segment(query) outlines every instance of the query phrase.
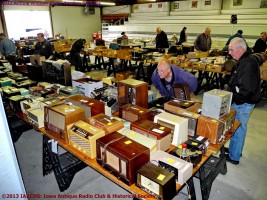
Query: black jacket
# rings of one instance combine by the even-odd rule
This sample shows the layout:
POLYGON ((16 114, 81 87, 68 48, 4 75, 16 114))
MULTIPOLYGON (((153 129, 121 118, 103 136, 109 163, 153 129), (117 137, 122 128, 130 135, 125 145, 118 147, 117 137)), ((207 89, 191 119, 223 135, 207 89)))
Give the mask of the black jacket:
POLYGON ((238 105, 245 103, 251 104, 255 104, 259 102, 261 96, 260 85, 260 72, 259 65, 255 58, 247 51, 241 57, 238 61, 236 65, 230 80, 229 85, 231 92, 233 92, 233 103, 235 103, 238 105))
POLYGON ((33 53, 38 54, 42 56, 46 56, 45 57, 47 60, 53 53, 52 47, 49 41, 45 40, 42 42, 37 42, 35 46, 35 52, 33 53))
POLYGON ((265 51, 267 47, 267 41, 263 41, 260 37, 256 42, 253 48, 255 54, 256 53, 265 52, 265 51))
POLYGON ((169 48, 168 39, 166 33, 163 31, 161 31, 158 35, 157 33, 156 40, 156 48, 161 49, 165 48, 169 48))

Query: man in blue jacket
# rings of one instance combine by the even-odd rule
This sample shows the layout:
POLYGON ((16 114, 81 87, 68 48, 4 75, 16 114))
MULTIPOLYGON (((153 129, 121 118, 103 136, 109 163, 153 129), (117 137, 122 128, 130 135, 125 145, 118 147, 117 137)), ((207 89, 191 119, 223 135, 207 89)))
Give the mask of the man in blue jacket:
POLYGON ((174 97, 175 97, 175 95, 173 89, 173 85, 176 84, 188 84, 190 92, 194 92, 196 90, 197 86, 197 78, 192 74, 186 70, 183 69, 174 65, 171 65, 169 61, 167 59, 163 58, 159 60, 157 68, 154 71, 152 77, 152 81, 157 90, 158 89, 161 96, 174 97))
POLYGON ((229 45, 229 52, 234 59, 238 61, 235 67, 231 78, 229 82, 230 91, 233 92, 233 102, 232 106, 236 111, 236 120, 241 122, 241 126, 237 129, 230 141, 229 149, 226 149, 229 153, 226 158, 228 162, 236 165, 240 163, 239 162, 243 149, 246 135, 247 131, 247 124, 251 113, 256 103, 260 101, 261 94, 259 65, 256 59, 251 55, 251 51, 248 50, 246 42, 243 38, 235 37, 237 38, 232 39, 229 45))

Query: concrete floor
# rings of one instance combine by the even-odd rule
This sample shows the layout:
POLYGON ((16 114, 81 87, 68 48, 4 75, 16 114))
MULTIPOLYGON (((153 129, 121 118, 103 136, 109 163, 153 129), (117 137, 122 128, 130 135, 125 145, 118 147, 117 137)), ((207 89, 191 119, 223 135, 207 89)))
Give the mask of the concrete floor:
MULTIPOLYGON (((248 132, 242 158, 238 166, 227 163, 228 171, 226 175, 219 175, 213 183, 209 200, 260 200, 267 199, 267 192, 266 188, 267 182, 267 173, 265 169, 267 165, 267 141, 266 137, 267 123, 267 102, 262 102, 257 105, 252 114, 248 124, 248 132)), ((80 195, 90 194, 95 197, 88 199, 108 199, 107 194, 129 194, 129 193, 89 167, 87 167, 76 174, 69 188, 65 192, 60 192, 54 174, 52 173, 44 177, 42 176, 42 135, 34 130, 30 130, 22 134, 21 138, 15 143, 15 147, 25 186, 26 190, 28 194, 56 195, 56 198, 48 198, 51 199, 67 199, 57 196, 62 194, 75 195, 80 195), (107 198, 97 198, 97 194, 104 194, 107 198)), ((197 199, 201 199, 201 196, 198 179, 194 179, 197 199)), ((173 199, 189 199, 185 195, 180 193, 173 199)), ((96 71, 91 72, 92 77, 101 75, 96 71)), ((187 194, 186 187, 182 192, 187 194)), ((201 95, 196 97, 201 99, 201 95)), ((126 198, 116 198, 119 199, 128 199, 126 198)), ((37 198, 41 200, 46 198, 37 198)), ((65 151, 61 149, 59 151, 65 151)))

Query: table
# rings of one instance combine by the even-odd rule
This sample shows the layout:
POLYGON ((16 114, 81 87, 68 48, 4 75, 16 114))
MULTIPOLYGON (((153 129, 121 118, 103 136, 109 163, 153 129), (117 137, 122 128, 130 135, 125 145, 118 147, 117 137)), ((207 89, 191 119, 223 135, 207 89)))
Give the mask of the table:
MULTIPOLYGON (((44 176, 54 171, 60 190, 63 191, 67 189, 70 185, 73 178, 76 173, 85 167, 89 166, 121 187, 133 194, 137 194, 145 196, 149 196, 149 194, 142 190, 134 184, 129 186, 120 180, 115 176, 105 169, 103 168, 97 163, 96 158, 92 159, 85 155, 80 152, 62 139, 57 139, 58 144, 66 150, 67 154, 62 155, 58 155, 54 153, 51 149, 51 143, 50 139, 54 138, 50 133, 43 128, 34 128, 38 131, 43 135, 43 174, 44 176), (70 166, 64 167, 60 166, 59 160, 64 156, 72 159, 73 161, 70 166)), ((204 163, 215 153, 221 152, 220 158, 221 166, 215 173, 220 173, 225 174, 227 171, 226 160, 225 155, 224 144, 230 139, 234 132, 226 132, 224 141, 214 145, 212 143, 206 153, 202 155, 202 160, 193 170, 192 176, 187 182, 191 196, 192 200, 196 200, 195 190, 194 186, 193 179, 198 173, 198 177, 200 180, 202 196, 203 199, 208 199, 212 184, 213 180, 211 182, 207 182, 205 175, 204 163)), ((26 115, 22 113, 16 113, 17 116, 26 122, 29 123, 26 115)), ((176 188, 177 194, 185 185, 176 184, 176 188)), ((234 122, 234 131, 240 126, 240 122, 234 122)), ((173 145, 170 149, 171 150, 175 148, 173 145)), ((217 175, 213 175, 214 179, 215 179, 217 175)), ((152 198, 144 198, 147 199, 154 199, 152 198)))

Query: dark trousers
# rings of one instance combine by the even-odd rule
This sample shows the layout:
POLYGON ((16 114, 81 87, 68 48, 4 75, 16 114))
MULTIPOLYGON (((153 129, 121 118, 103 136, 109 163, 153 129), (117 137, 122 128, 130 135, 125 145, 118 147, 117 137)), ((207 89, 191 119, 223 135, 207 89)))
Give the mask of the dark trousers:
POLYGON ((12 66, 12 71, 14 72, 18 72, 18 69, 16 65, 16 56, 10 55, 8 56, 6 56, 6 61, 7 59, 12 66))
POLYGON ((75 70, 78 71, 80 71, 85 72, 85 68, 84 68, 80 54, 81 53, 72 53, 70 54, 71 60, 71 64, 75 66, 75 70))

